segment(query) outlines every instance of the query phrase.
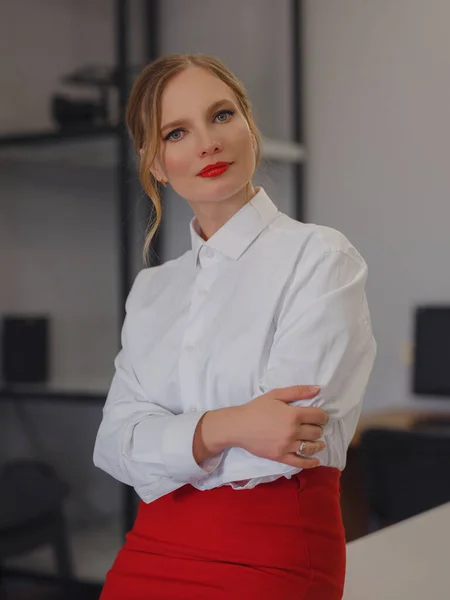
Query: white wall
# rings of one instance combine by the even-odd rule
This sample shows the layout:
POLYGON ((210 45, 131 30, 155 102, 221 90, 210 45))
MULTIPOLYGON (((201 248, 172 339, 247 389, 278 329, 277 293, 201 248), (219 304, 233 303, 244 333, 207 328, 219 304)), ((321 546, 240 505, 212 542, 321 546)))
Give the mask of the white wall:
POLYGON ((412 341, 412 311, 418 303, 450 303, 450 276, 449 272, 450 174, 448 159, 450 89, 449 50, 450 3, 446 0, 306 0, 305 42, 307 147, 309 156, 307 186, 308 220, 331 226, 343 231, 360 250, 369 265, 368 295, 379 352, 366 401, 366 410, 386 405, 437 406, 450 410, 449 402, 415 398, 409 391, 410 369, 404 358, 404 346, 412 341))

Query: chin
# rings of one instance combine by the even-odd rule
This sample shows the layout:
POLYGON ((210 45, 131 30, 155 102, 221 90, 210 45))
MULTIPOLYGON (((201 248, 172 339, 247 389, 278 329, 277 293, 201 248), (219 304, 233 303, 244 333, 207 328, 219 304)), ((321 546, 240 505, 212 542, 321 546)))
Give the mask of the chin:
POLYGON ((246 186, 249 181, 249 177, 232 177, 226 178, 226 173, 225 176, 221 176, 214 180, 200 181, 201 184, 199 192, 199 198, 201 195, 203 201, 215 202, 228 199, 241 191, 246 186))

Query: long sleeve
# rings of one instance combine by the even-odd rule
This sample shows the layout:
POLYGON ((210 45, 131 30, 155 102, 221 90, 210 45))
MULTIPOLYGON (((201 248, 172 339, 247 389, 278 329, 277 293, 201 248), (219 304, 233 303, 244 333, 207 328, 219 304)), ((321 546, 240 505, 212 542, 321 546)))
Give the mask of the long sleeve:
POLYGON ((372 333, 369 312, 365 292, 367 269, 366 263, 352 246, 345 250, 329 250, 307 256, 295 273, 288 287, 278 314, 276 331, 266 371, 258 386, 255 397, 277 388, 301 384, 321 385, 321 393, 313 399, 294 403, 299 406, 319 406, 328 412, 329 422, 324 431, 324 438, 328 446, 319 456, 323 464, 345 466, 345 457, 359 418, 364 394, 376 355, 376 345, 372 333))
POLYGON ((103 417, 98 432, 94 449, 94 464, 121 482, 133 486, 140 497, 145 501, 151 501, 180 487, 187 483, 204 479, 216 468, 222 456, 203 462, 204 469, 194 459, 192 445, 196 427, 200 419, 206 411, 196 411, 175 415, 157 403, 148 400, 132 367, 128 320, 136 302, 135 298, 139 295, 139 274, 127 300, 125 319, 122 330, 122 347, 115 360, 115 372, 103 411, 103 417))

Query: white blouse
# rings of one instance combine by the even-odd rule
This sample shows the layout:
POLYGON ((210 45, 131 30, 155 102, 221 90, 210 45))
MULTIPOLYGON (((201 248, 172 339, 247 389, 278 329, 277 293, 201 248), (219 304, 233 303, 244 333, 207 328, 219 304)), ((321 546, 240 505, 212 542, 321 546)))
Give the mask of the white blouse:
POLYGON ((187 483, 202 491, 227 484, 241 490, 283 476, 290 477, 301 469, 258 457, 234 446, 198 466, 193 456, 193 437, 198 421, 207 410, 240 405, 273 389, 300 384, 321 385, 321 393, 313 399, 293 404, 323 407, 330 417, 323 434, 328 447, 317 455, 323 465, 344 469, 347 449, 354 433, 376 351, 365 292, 367 269, 365 261, 344 235, 330 228, 298 222, 279 211, 262 187, 255 196, 206 241, 198 234, 195 216, 190 223, 192 248, 175 260, 139 272, 126 302, 126 316, 122 331, 122 348, 115 359, 115 371, 94 448, 94 464, 125 484, 131 485, 147 504, 187 483))

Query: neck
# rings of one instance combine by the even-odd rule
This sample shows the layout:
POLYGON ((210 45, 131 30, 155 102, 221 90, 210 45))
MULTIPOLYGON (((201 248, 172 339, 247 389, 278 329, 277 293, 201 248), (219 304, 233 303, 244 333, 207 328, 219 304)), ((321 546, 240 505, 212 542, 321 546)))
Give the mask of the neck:
POLYGON ((259 190, 250 183, 231 197, 223 201, 216 203, 207 202, 197 203, 191 203, 191 206, 195 213, 197 230, 205 241, 211 237, 235 214, 256 195, 259 190))

